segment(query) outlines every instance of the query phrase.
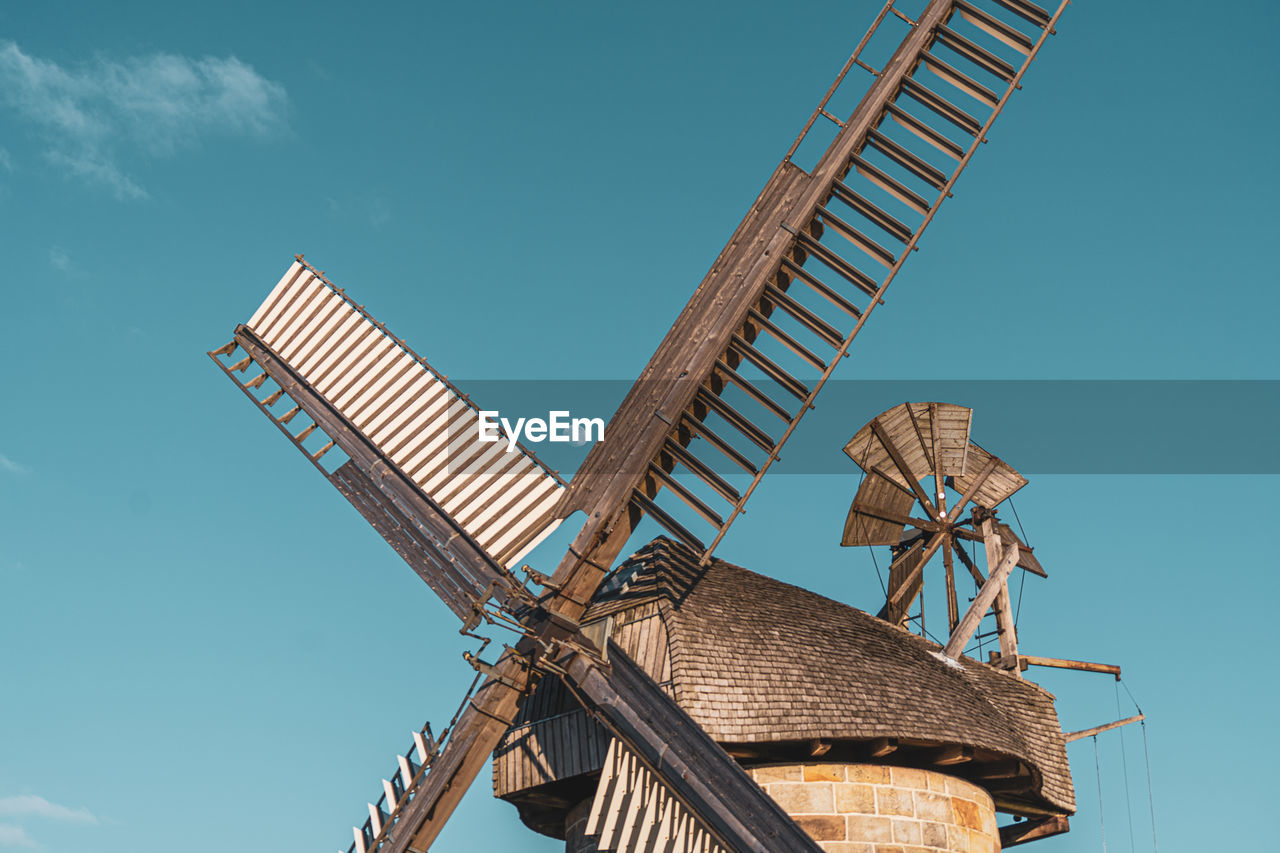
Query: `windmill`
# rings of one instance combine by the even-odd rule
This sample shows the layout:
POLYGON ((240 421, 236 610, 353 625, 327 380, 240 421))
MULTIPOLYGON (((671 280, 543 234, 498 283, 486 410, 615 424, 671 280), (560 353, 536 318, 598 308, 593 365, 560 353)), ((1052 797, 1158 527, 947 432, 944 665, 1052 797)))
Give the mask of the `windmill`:
POLYGON ((887 2, 825 96, 570 482, 565 483, 522 446, 483 439, 482 411, 464 393, 300 256, 232 340, 209 355, 434 590, 470 633, 483 623, 511 628, 519 639, 492 663, 469 656, 481 679, 446 732, 419 731, 391 775, 349 849, 356 852, 426 850, 541 678, 557 679, 615 740, 610 759, 664 794, 660 824, 673 839, 731 850, 812 851, 820 848, 732 757, 616 643, 605 623, 582 621, 597 591, 643 517, 664 527, 695 566, 710 566, 715 550, 906 261, 1054 28, 1067 2, 1050 13, 1026 0, 929 0, 914 18, 887 2), (511 568, 558 524, 579 510, 587 519, 552 573, 511 568), (850 116, 841 119, 827 108, 855 65, 875 78, 850 116), (831 124, 835 136, 812 168, 801 168, 795 155, 819 122, 831 124), (879 69, 862 58, 869 41, 898 27, 901 41, 879 69))
POLYGON ((980 618, 994 602, 1000 640, 1000 657, 1013 663, 1017 658, 1016 632, 1009 602, 1007 574, 1014 566, 1048 577, 1031 550, 997 517, 995 508, 1028 482, 1006 463, 970 440, 972 410, 952 403, 904 403, 878 415, 854 435, 844 449, 865 474, 848 512, 841 544, 848 546, 890 545, 895 549, 882 617, 896 625, 906 624, 911 603, 922 592, 925 565, 941 551, 945 567, 948 630, 960 649, 972 634, 973 618, 980 618), (958 606, 954 561, 957 557, 980 588, 985 589, 988 581, 965 550, 964 541, 982 544, 993 578, 989 602, 980 594, 965 617, 966 631, 956 632, 962 621, 958 606), (947 485, 960 492, 957 502, 947 509, 947 485), (909 515, 914 503, 925 512, 925 519, 909 515), (920 481, 932 481, 933 495, 926 493, 920 481), (961 517, 972 503, 968 518, 961 517))

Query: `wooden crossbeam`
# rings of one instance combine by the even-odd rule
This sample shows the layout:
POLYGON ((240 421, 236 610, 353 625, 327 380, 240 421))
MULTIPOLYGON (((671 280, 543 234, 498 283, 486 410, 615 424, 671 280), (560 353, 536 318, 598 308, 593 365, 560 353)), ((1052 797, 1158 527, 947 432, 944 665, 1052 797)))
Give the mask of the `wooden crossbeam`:
POLYGON ((1074 660, 1022 655, 1018 655, 1019 668, 1024 670, 1029 666, 1035 666, 1068 669, 1109 674, 1113 675, 1116 681, 1121 681, 1121 667, 1116 665, 1074 660))
POLYGON ((1070 742, 1095 735, 1136 722, 1145 720, 1145 715, 1141 713, 1124 719, 1078 731, 1068 733, 1064 733, 1064 741, 1070 742))
POLYGON ((1053 815, 1035 819, 1021 821, 999 828, 1000 844, 1002 849, 1024 843, 1065 833, 1069 831, 1069 818, 1065 815, 1053 815))

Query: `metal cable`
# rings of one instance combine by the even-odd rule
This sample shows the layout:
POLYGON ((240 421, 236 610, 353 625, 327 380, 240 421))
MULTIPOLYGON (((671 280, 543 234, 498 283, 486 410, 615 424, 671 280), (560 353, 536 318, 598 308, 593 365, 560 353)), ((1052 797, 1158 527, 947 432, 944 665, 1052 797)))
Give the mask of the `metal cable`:
POLYGON ((1015 623, 1014 628, 1016 633, 1018 627, 1021 607, 1027 572, 1025 570, 1020 573, 1019 591, 1017 603, 1015 607, 1015 623))
POLYGON ((1022 541, 1026 544, 1028 548, 1031 548, 1032 546, 1026 533, 1016 509, 1011 495, 1008 500, 1010 507, 1014 515, 1022 537, 1022 541))
POLYGON ((1144 754, 1146 762, 1146 769, 1153 844, 1153 853, 1158 853, 1158 846, 1156 834, 1156 824, 1150 766, 1149 753, 1146 730, 1145 720, 1142 720, 1141 727, 1143 736, 1144 754))
POLYGON ((1106 853, 1107 848, 1105 830, 1105 822, 1103 812, 1103 806, 1102 787, 1100 771, 1100 764, 1096 733, 1092 738, 1094 746, 1095 758, 1095 767, 1097 779, 1097 785, 1099 804, 1099 813, 1101 832, 1102 847, 1103 853, 1106 853))
MULTIPOLYGON (((1129 777, 1127 770, 1127 755, 1124 737, 1124 727, 1120 727, 1119 731, 1122 756, 1123 777, 1125 788, 1126 811, 1131 853, 1135 850, 1129 777)), ((1117 714, 1117 720, 1122 717, 1119 689, 1119 683, 1117 680, 1115 687, 1117 714)))
MULTIPOLYGON (((1015 610, 1015 632, 1017 632, 1023 595, 1027 571, 1023 571, 1020 578, 1018 600, 1015 610)), ((1022 541, 1026 544, 1028 548, 1032 548, 1013 501, 1012 495, 1008 499, 1009 506, 1014 515, 1022 537, 1022 541)))

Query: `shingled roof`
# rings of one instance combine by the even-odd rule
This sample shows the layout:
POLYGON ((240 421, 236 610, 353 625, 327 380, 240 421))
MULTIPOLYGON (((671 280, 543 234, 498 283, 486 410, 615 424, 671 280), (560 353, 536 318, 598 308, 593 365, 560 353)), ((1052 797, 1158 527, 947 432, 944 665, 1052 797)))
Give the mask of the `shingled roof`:
MULTIPOLYGON (((613 637, 719 743, 729 746, 866 742, 888 737, 916 747, 963 746, 987 758, 1019 762, 1031 773, 1018 790, 1003 795, 1031 808, 1066 813, 1074 811, 1073 787, 1052 695, 1035 684, 967 658, 951 665, 939 658, 939 646, 847 605, 720 560, 698 567, 698 555, 680 543, 659 537, 624 563, 600 592, 583 621, 614 617, 613 637)), ((519 803, 521 794, 555 781, 598 770, 607 739, 584 718, 580 727, 573 724, 574 704, 553 681, 540 686, 495 756, 495 792, 519 803), (501 759, 542 754, 536 773, 501 759), (573 744, 574 760, 566 760, 567 740, 599 742, 573 744), (554 730, 538 722, 556 719, 554 730)), ((730 750, 748 756, 751 749, 730 750)))

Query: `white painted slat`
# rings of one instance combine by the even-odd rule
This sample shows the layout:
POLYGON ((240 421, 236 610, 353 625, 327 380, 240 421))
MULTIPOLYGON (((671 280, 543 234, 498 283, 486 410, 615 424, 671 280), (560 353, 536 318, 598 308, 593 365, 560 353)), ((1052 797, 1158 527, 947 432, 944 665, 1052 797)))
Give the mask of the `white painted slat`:
POLYGON ((350 317, 350 307, 337 294, 329 293, 326 297, 325 308, 308 327, 287 343, 285 347, 277 352, 300 372, 304 369, 306 355, 315 351, 322 343, 330 337, 343 321, 350 317))
POLYGON ((405 469, 418 485, 426 490, 426 483, 448 460, 451 446, 459 440, 461 426, 467 407, 460 401, 456 401, 446 412, 438 418, 435 427, 426 444, 420 445, 418 452, 409 463, 405 465, 405 469))
POLYGON ((350 335, 361 326, 363 319, 345 303, 339 309, 334 323, 324 334, 313 339, 294 357, 299 367, 299 371, 313 381, 317 377, 322 360, 341 350, 350 335))
POLYGON ((430 752, 424 736, 420 731, 414 731, 412 734, 420 766, 428 763, 430 759, 430 752))
POLYGON ((423 391, 422 395, 408 401, 406 405, 396 405, 383 425, 370 433, 373 439, 384 452, 401 464, 418 452, 444 421, 455 414, 464 403, 448 392, 445 386, 433 380, 418 385, 423 391))
POLYGON ((400 771, 401 780, 406 791, 413 787, 414 771, 407 757, 403 755, 398 754, 397 759, 400 771))
MULTIPOLYGON (((527 516, 532 521, 538 520, 551 511, 560 497, 559 490, 555 488, 554 481, 544 481, 543 485, 533 493, 544 495, 526 510, 518 508, 524 504, 523 501, 511 510, 503 513, 501 517, 508 518, 514 513, 520 513, 527 516)), ((501 534, 489 544, 485 546, 486 535, 481 534, 477 537, 491 554, 500 553, 520 539, 526 531, 520 526, 512 526, 506 534, 501 534)), ((499 526, 494 524, 494 529, 499 526)))
POLYGON ((500 561, 505 567, 517 563, 538 546, 559 527, 562 519, 552 519, 550 523, 517 550, 513 552, 511 556, 500 561))
POLYGON ((330 291, 315 278, 303 278, 288 290, 281 311, 264 322, 260 330, 256 330, 262 339, 278 352, 282 351, 284 342, 288 340, 289 335, 312 324, 309 321, 318 305, 330 291))
POLYGON ((585 827, 586 835, 595 837, 599 851, 618 851, 664 853, 727 853, 703 824, 683 807, 658 776, 649 772, 622 743, 612 738, 585 827))
POLYGON ((419 416, 428 418, 428 428, 415 435, 413 429, 402 430, 406 439, 412 435, 412 441, 396 449, 396 445, 392 445, 393 459, 419 486, 423 485, 424 476, 419 473, 424 469, 433 467, 451 440, 455 422, 467 405, 451 395, 444 398, 445 405, 434 414, 419 416))
POLYGON ((394 345, 391 341, 375 329, 365 328, 352 338, 339 363, 318 378, 315 387, 331 401, 336 401, 343 393, 349 383, 362 375, 385 349, 386 345, 394 345))
POLYGON ((304 273, 283 292, 281 300, 271 311, 266 314, 256 330, 264 340, 277 338, 298 316, 307 314, 309 297, 319 295, 318 290, 324 286, 308 273, 304 273))
POLYGON ((365 322, 362 317, 351 333, 342 340, 340 345, 329 351, 315 368, 307 374, 309 382, 322 391, 331 386, 334 377, 342 375, 377 339, 378 331, 365 322))
POLYGON ((469 409, 447 429, 448 447, 434 460, 432 465, 419 472, 419 481, 424 489, 430 494, 436 494, 444 484, 459 476, 463 476, 465 466, 475 450, 481 447, 475 436, 475 423, 469 423, 467 416, 469 409))
POLYGON ((421 369, 414 360, 398 348, 393 353, 394 365, 379 383, 370 386, 349 404, 350 416, 354 422, 358 423, 364 420, 382 404, 405 398, 399 396, 400 390, 405 387, 422 374, 421 369))
POLYGON ((519 454, 506 451, 504 446, 498 445, 495 459, 484 461, 485 470, 468 479, 463 487, 443 498, 442 506, 461 523, 465 523, 483 508, 498 501, 503 493, 518 483, 519 454))
POLYGON ((255 330, 264 316, 276 303, 279 297, 287 288, 290 284, 305 268, 301 263, 295 261, 284 274, 261 305, 252 316, 246 325, 255 330))
POLYGON ((338 295, 324 289, 312 309, 312 313, 300 319, 296 326, 285 330, 271 346, 284 358, 292 363, 294 360, 293 355, 307 345, 309 341, 316 339, 341 312, 345 304, 338 295))
POLYGON ((359 381, 349 382, 347 386, 336 390, 333 398, 336 406, 350 418, 355 411, 358 401, 371 392, 382 388, 397 375, 396 367, 404 364, 399 357, 404 353, 389 339, 384 337, 379 343, 374 355, 359 381))
POLYGON ((362 347, 358 355, 353 357, 349 364, 344 366, 319 389, 339 408, 353 393, 358 394, 373 382, 373 377, 376 373, 376 367, 391 350, 396 348, 393 342, 384 336, 378 335, 373 337, 367 347, 362 347))
POLYGON ((363 319, 345 303, 338 311, 334 323, 324 335, 313 339, 293 358, 299 373, 313 381, 318 372, 319 365, 322 359, 339 350, 351 332, 359 327, 363 319))
POLYGON ((598 835, 604 809, 604 805, 612 796, 612 787, 617 781, 617 767, 619 759, 619 741, 615 738, 611 738, 599 782, 594 796, 585 831, 586 835, 598 835))
POLYGON ((356 422, 362 431, 381 446, 397 430, 409 420, 421 415, 427 405, 433 405, 442 401, 452 402, 455 398, 450 394, 446 396, 447 387, 426 373, 415 374, 413 381, 402 388, 399 394, 405 399, 385 408, 375 414, 370 413, 364 422, 356 422))
POLYGON ((364 435, 493 556, 506 550, 526 552, 555 528, 549 522, 549 509, 557 503, 564 486, 522 451, 507 452, 505 440, 492 443, 479 441, 477 411, 451 388, 307 266, 296 262, 289 268, 247 324, 274 352, 364 435))
POLYGON ((494 500, 480 503, 462 510, 457 517, 460 522, 482 531, 482 535, 492 536, 502 531, 500 527, 489 527, 494 523, 494 519, 508 517, 537 501, 545 493, 547 481, 540 472, 532 472, 526 470, 513 479, 509 480, 506 490, 496 495, 494 500))
POLYGON ((490 492, 501 479, 501 474, 516 462, 516 453, 506 453, 504 444, 496 443, 490 444, 473 443, 474 447, 482 452, 481 456, 467 466, 469 470, 461 471, 457 477, 436 492, 438 503, 457 520, 462 521, 461 512, 469 503, 485 493, 490 492))

